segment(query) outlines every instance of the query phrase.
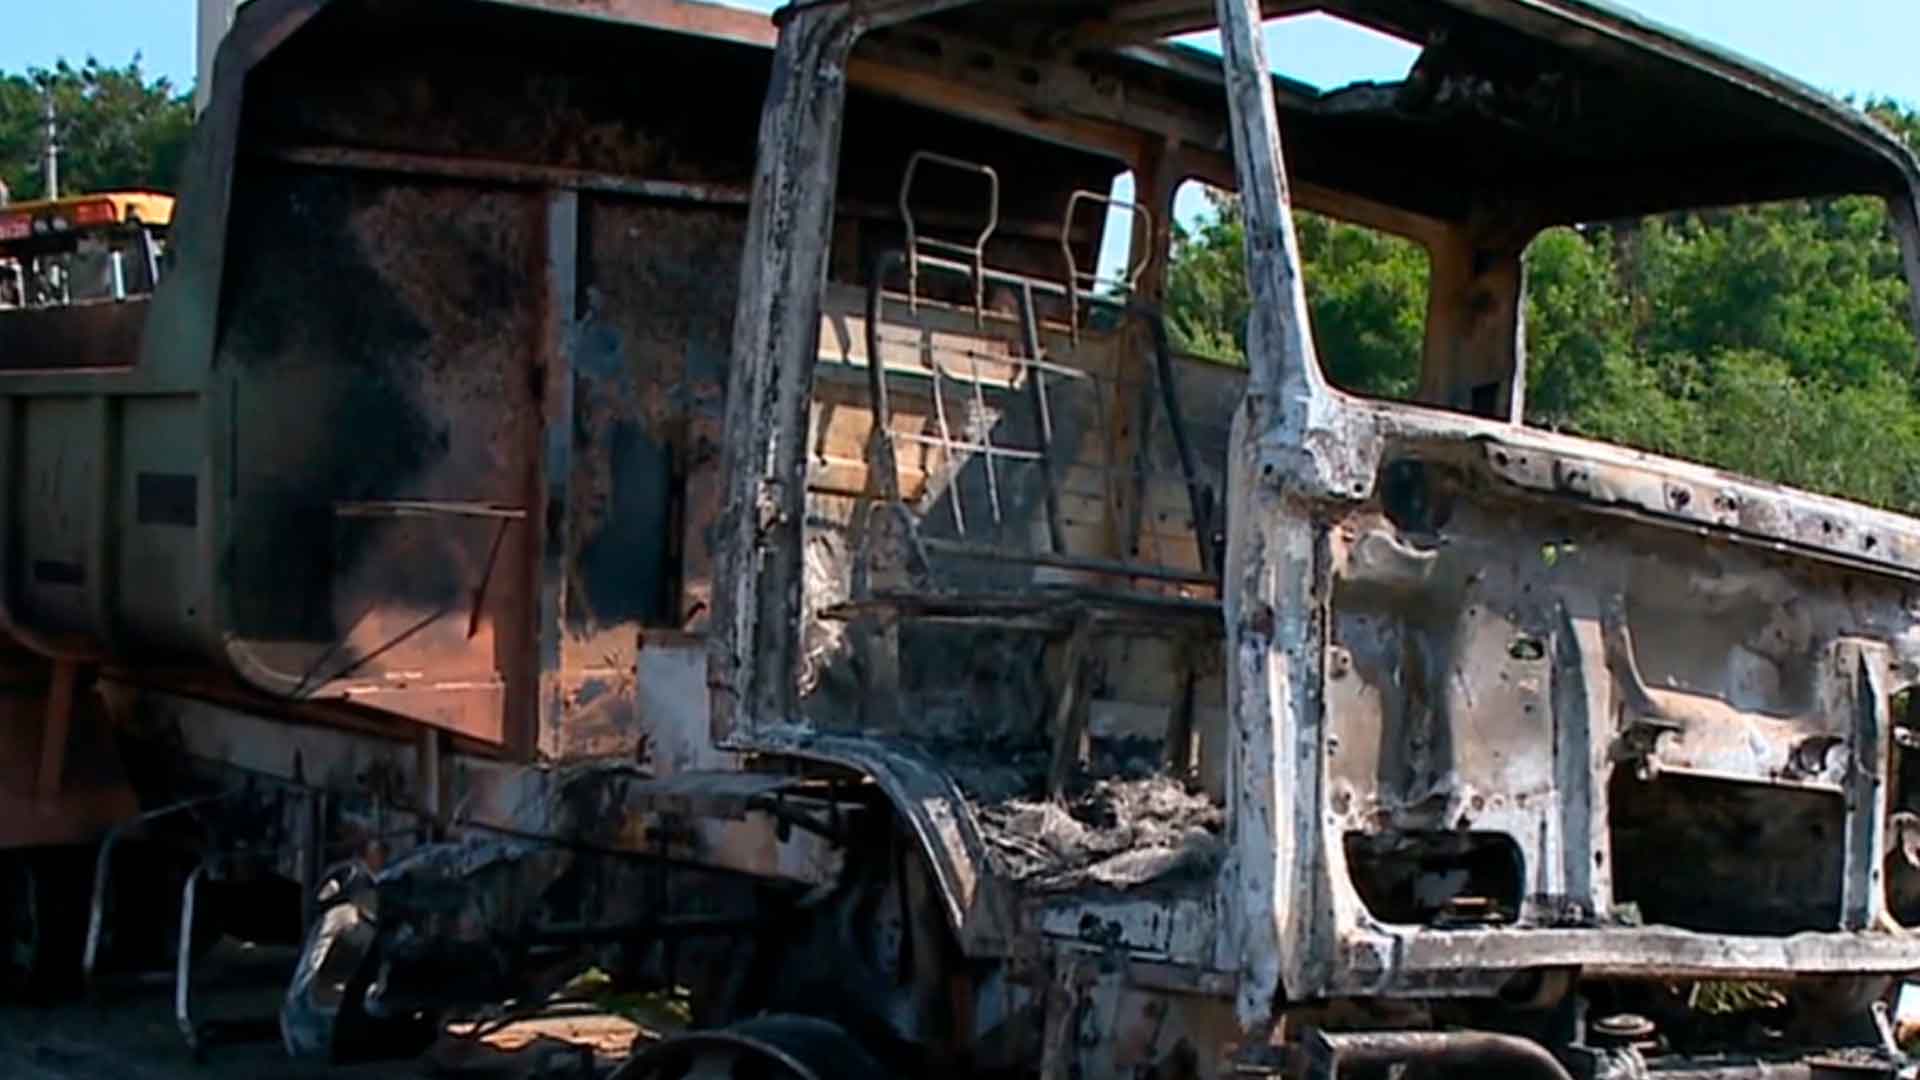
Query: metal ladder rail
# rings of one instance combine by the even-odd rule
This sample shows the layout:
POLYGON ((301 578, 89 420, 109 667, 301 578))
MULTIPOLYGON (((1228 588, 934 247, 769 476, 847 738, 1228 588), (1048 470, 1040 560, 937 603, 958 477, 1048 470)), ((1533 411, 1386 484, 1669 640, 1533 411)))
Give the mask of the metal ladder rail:
MULTIPOLYGON (((1087 373, 1055 363, 1046 356, 1040 338, 1035 297, 1043 294, 1063 299, 1068 290, 1055 281, 988 268, 983 273, 988 284, 1007 286, 1019 295, 1021 331, 1028 356, 1006 358, 1005 363, 1025 369, 1039 431, 1038 448, 1030 450, 998 446, 990 438, 965 444, 952 440, 951 447, 1010 458, 1041 457, 1053 554, 1070 556, 1061 519, 1057 455, 1053 447, 1054 417, 1047 381, 1054 377, 1097 378, 1087 373)), ((1202 576, 1217 582, 1221 560, 1215 529, 1218 501, 1201 476, 1196 449, 1184 415, 1170 347, 1163 319, 1156 307, 1137 300, 1122 300, 1078 291, 1082 301, 1114 308, 1147 324, 1155 364, 1143 389, 1145 407, 1164 416, 1187 495, 1202 576)), ((886 280, 904 267, 909 254, 895 250, 879 258, 868 285, 867 336, 869 395, 875 411, 875 429, 895 452, 887 374, 873 363, 881 356, 886 280)), ((974 268, 965 263, 924 254, 914 257, 923 270, 971 276, 974 268)), ((883 477, 890 486, 882 494, 898 499, 897 473, 883 477)), ((1138 455, 1150 453, 1144 436, 1138 455)))

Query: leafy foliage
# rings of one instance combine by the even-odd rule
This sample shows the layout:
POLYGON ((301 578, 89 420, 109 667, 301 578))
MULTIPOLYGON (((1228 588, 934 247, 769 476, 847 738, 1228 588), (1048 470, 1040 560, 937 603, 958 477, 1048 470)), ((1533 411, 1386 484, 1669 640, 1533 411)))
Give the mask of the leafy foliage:
MULTIPOLYGON (((1878 199, 1856 197, 1775 204, 1544 232, 1527 251, 1528 422, 1737 470, 1750 475, 1909 511, 1920 511, 1920 383, 1909 286, 1886 206, 1878 199)), ((1297 215, 1309 306, 1320 358, 1333 382, 1358 392, 1406 398, 1416 384, 1427 296, 1425 255, 1410 243, 1303 212, 1297 215)), ((1176 238, 1166 308, 1174 340, 1197 354, 1239 363, 1248 305, 1241 275, 1243 226, 1233 197, 1215 194, 1211 215, 1176 238)), ((1877 102, 1871 111, 1920 147, 1920 114, 1877 102)))
POLYGON ((1208 188, 1210 212, 1198 222, 1194 232, 1175 221, 1172 254, 1167 277, 1164 310, 1170 334, 1176 346, 1195 355, 1237 364, 1244 363, 1243 330, 1252 307, 1245 283, 1244 226, 1236 198, 1208 188))
POLYGON ((44 190, 42 166, 47 92, 51 91, 60 127, 60 177, 63 193, 133 187, 172 188, 189 145, 193 119, 190 99, 164 78, 148 79, 137 56, 124 67, 107 66, 91 58, 77 68, 63 61, 50 68, 0 76, 0 178, 18 199, 40 197, 44 190))
MULTIPOLYGON (((1392 236, 1303 212, 1295 220, 1306 265, 1305 277, 1314 330, 1329 378, 1343 387, 1386 396, 1407 396, 1417 381, 1428 281, 1427 255, 1416 245, 1392 236)), ((1211 213, 1191 232, 1176 224, 1165 306, 1173 341, 1191 353, 1237 364, 1244 362, 1243 330, 1251 307, 1244 283, 1244 226, 1236 198, 1210 190, 1211 213)))

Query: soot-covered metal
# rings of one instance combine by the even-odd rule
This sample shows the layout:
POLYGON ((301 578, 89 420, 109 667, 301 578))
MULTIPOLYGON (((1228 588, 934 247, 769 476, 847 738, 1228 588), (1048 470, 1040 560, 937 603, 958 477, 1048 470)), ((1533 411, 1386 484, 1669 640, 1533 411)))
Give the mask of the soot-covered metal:
MULTIPOLYGON (((862 0, 795 5, 773 23, 680 0, 250 0, 226 47, 140 363, 121 373, 6 372, 8 483, 58 494, 11 506, 0 608, 27 652, 21 713, 117 735, 133 768, 92 809, 140 799, 204 848, 202 872, 301 885, 305 964, 282 1018, 298 1054, 396 1046, 486 998, 536 998, 568 962, 687 996, 701 1033, 637 1057, 624 1075, 666 1075, 719 1046, 804 1075, 807 1061, 876 1061, 897 1075, 1328 1076, 1411 1063, 1442 1077, 1500 1064, 1592 1078, 1902 1070, 1873 1006, 1919 961, 1920 861, 1905 694, 1920 677, 1920 528, 1905 518, 1525 426, 1524 250, 1541 227, 1609 215, 1845 191, 1882 196, 1910 253, 1916 166, 1899 144, 1842 105, 1606 8, 1573 0, 1332 0, 1314 6, 1421 46, 1406 81, 1319 94, 1270 75, 1262 24, 1303 4, 862 0), (1431 256, 1429 319, 1413 402, 1361 399, 1329 385, 1310 328, 1290 213, 1299 206, 1408 238, 1431 256), (1164 311, 1176 188, 1193 177, 1235 190, 1249 235, 1244 368, 1174 354, 1164 311), (1100 281, 1101 202, 1131 172, 1139 243, 1100 281), (1218 56, 1166 40, 1214 28, 1218 56)), ((10 759, 55 763, 65 740, 18 740, 10 759)))

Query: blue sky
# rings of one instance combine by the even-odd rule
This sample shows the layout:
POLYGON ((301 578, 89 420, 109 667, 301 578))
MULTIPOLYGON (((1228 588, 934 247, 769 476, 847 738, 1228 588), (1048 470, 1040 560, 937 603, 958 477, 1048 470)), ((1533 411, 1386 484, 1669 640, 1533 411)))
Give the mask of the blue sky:
MULTIPOLYGON (((1920 2, 1903 0, 1630 0, 1629 5, 1668 25, 1728 46, 1825 89, 1846 93, 1892 95, 1920 105, 1920 66, 1913 54, 1920 37, 1920 2)), ((9 9, 7 30, 0 36, 0 71, 16 71, 65 57, 78 60, 91 53, 108 62, 123 62, 139 51, 152 71, 168 76, 184 88, 192 79, 194 0, 0 0, 9 9)), ((1391 47, 1309 26, 1278 38, 1275 65, 1312 82, 1339 81, 1342 73, 1379 67, 1397 52, 1391 47)), ((742 4, 767 9, 768 2, 742 4)))
MULTIPOLYGON (((1626 5, 1663 24, 1742 53, 1824 90, 1859 96, 1891 96, 1920 107, 1920 65, 1914 51, 1920 44, 1920 0, 1624 0, 1626 5)), ((195 0, 2 0, 10 21, 0 40, 0 72, 15 72, 64 58, 78 62, 90 54, 110 63, 123 63, 139 53, 150 73, 166 76, 184 90, 193 80, 195 0)), ((1269 34, 1269 60, 1283 73, 1325 89, 1366 78, 1391 79, 1403 74, 1415 55, 1411 46, 1319 16, 1283 20, 1269 34)), ((1109 225, 1103 272, 1111 271, 1127 241, 1128 223, 1117 214, 1109 225)), ((1182 221, 1191 221, 1205 205, 1198 191, 1185 191, 1176 209, 1182 221)), ((738 6, 770 11, 775 0, 739 0, 738 6)), ((1113 194, 1126 198, 1132 189, 1124 177, 1113 194)))

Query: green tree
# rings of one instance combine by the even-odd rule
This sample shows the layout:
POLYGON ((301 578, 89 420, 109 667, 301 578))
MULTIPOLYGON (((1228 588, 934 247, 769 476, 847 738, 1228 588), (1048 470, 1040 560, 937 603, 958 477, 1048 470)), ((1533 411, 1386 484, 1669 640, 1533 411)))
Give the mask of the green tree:
MULTIPOLYGON (((1347 389, 1383 396, 1405 397, 1417 383, 1429 274, 1427 256, 1418 246, 1395 237, 1302 211, 1294 215, 1305 264, 1305 281, 1317 345, 1330 380, 1347 389)), ((1193 354, 1231 363, 1244 363, 1243 336, 1250 308, 1244 273, 1244 226, 1236 197, 1209 189, 1210 213, 1190 231, 1176 224, 1165 306, 1170 335, 1177 346, 1193 354)))
POLYGON ((60 175, 63 192, 139 187, 170 189, 175 185, 191 136, 193 116, 189 95, 176 90, 166 78, 149 79, 138 56, 123 67, 107 66, 91 58, 77 68, 62 60, 51 68, 0 76, 0 176, 18 199, 39 197, 43 191, 44 102, 51 91, 61 131, 60 175))
POLYGON ((1529 364, 1527 376, 1528 421, 1554 429, 1567 426, 1590 409, 1615 378, 1627 378, 1627 372, 1609 371, 1609 365, 1633 352, 1632 310, 1616 276, 1612 236, 1606 230, 1547 229, 1534 241, 1528 256, 1526 323, 1529 364))
MULTIPOLYGON (((1877 198, 1852 197, 1792 202, 1544 231, 1527 252, 1528 421, 1910 512, 1920 512, 1920 384, 1909 287, 1889 213, 1877 198)), ((1297 216, 1310 312, 1322 362, 1335 383, 1366 393, 1399 397, 1413 388, 1421 346, 1427 282, 1424 259, 1413 245, 1303 213, 1297 216)), ((1179 236, 1168 278, 1167 314, 1176 342, 1203 354, 1237 362, 1247 310, 1239 213, 1231 198, 1216 197, 1213 215, 1179 236)), ((1894 103, 1874 102, 1871 113, 1920 149, 1920 115, 1894 103)))
POLYGON ((1244 363, 1243 334, 1251 307, 1245 279, 1244 226, 1237 198, 1212 188, 1205 189, 1210 209, 1191 231, 1176 221, 1165 289, 1164 315, 1173 344, 1190 354, 1228 363, 1244 363))
POLYGON ((1430 271, 1427 255, 1418 245, 1391 235, 1304 212, 1295 216, 1305 267, 1305 283, 1318 352, 1329 379, 1343 388, 1376 396, 1402 398, 1411 396, 1417 385, 1424 338, 1430 271))
POLYGON ((1899 251, 1884 204, 1878 199, 1846 198, 1825 201, 1775 204, 1712 215, 1693 214, 1648 222, 1640 231, 1635 284, 1652 303, 1642 341, 1652 351, 1708 356, 1715 349, 1759 350, 1787 361, 1797 377, 1822 376, 1848 385, 1871 381, 1884 372, 1911 369, 1915 355, 1899 251))

